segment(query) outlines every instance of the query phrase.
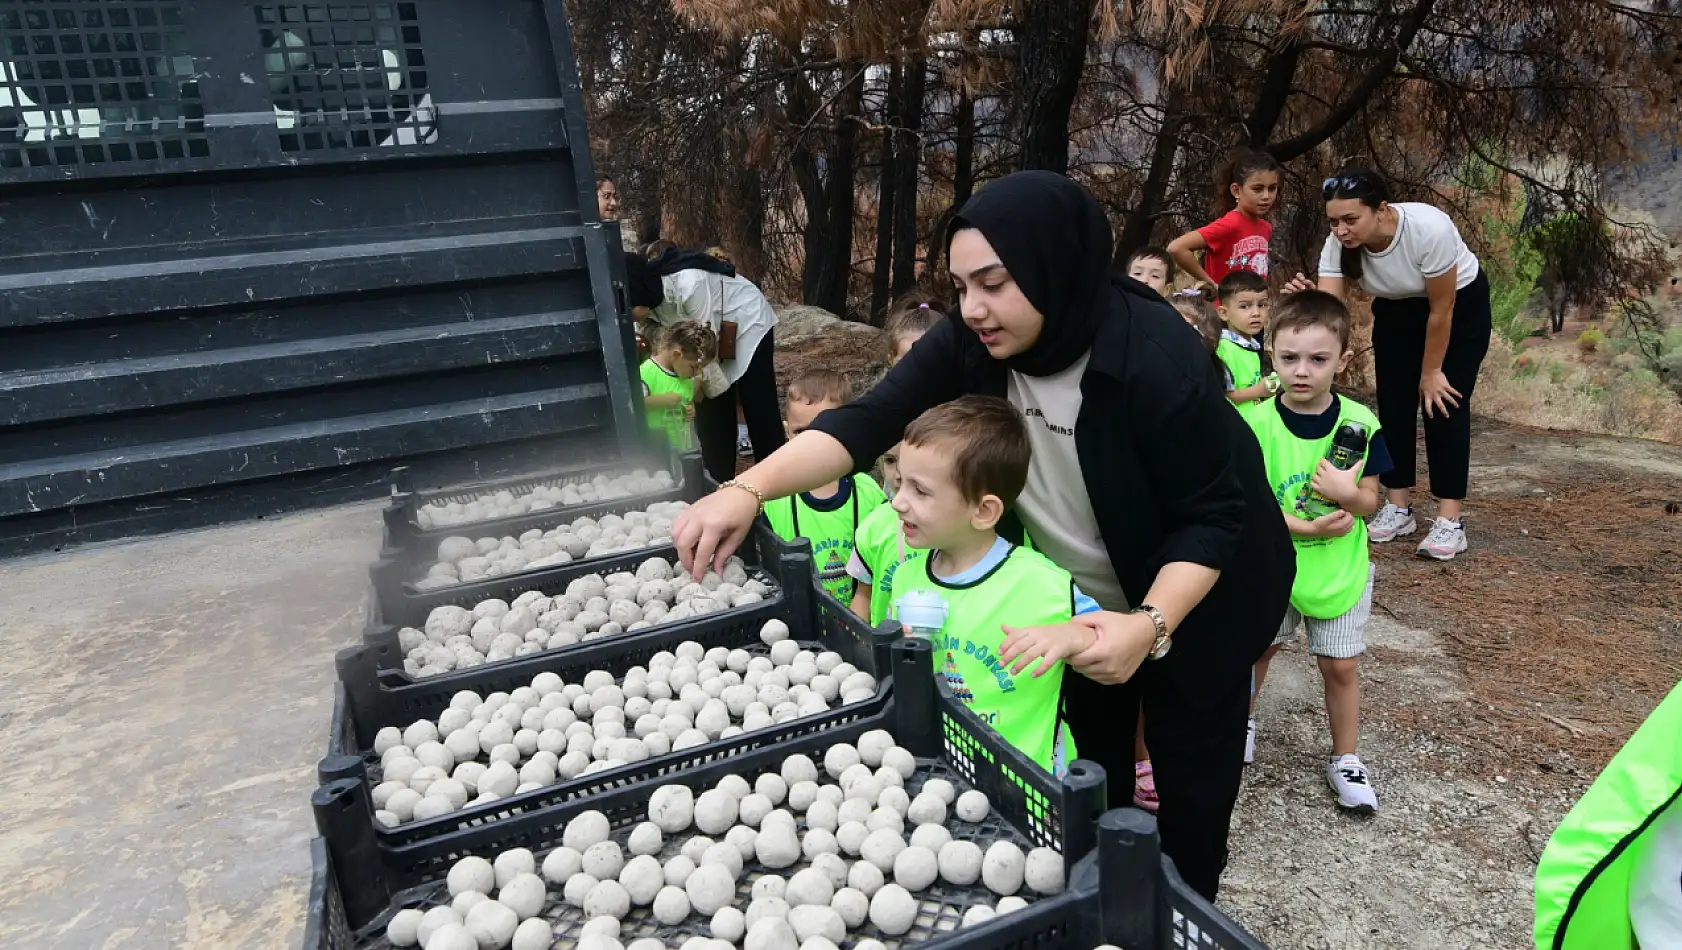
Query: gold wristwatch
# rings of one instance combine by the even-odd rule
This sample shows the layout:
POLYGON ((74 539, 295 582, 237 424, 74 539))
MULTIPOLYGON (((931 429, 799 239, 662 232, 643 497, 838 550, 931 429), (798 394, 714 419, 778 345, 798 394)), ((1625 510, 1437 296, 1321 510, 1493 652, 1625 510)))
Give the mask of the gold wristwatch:
POLYGON ((763 493, 755 486, 737 479, 731 479, 719 485, 719 490, 730 488, 736 488, 750 493, 756 500, 759 514, 763 512, 765 501, 763 493))
POLYGON ((1131 612, 1144 614, 1151 619, 1155 632, 1155 637, 1148 656, 1149 660, 1158 660, 1167 655, 1172 646, 1172 639, 1165 617, 1159 609, 1145 603, 1131 612))

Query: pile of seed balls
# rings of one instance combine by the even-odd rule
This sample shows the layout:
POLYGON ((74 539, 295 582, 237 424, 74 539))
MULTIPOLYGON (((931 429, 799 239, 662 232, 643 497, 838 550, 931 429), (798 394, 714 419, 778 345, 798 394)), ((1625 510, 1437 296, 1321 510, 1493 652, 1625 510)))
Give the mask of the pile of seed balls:
POLYGON ((375 736, 374 751, 381 758, 380 780, 371 792, 377 820, 389 826, 430 819, 589 774, 735 736, 875 697, 878 681, 834 653, 803 650, 782 621, 773 619, 760 631, 769 653, 716 647, 709 651, 693 640, 654 655, 647 667, 632 667, 621 679, 598 669, 569 685, 553 672, 538 673, 529 686, 485 696, 461 690, 436 720, 420 719, 403 728, 388 725, 375 736))
POLYGON ((549 529, 533 528, 515 536, 470 538, 458 535, 442 539, 437 549, 437 559, 415 586, 419 589, 432 589, 569 563, 577 560, 638 551, 671 543, 672 520, 688 505, 683 501, 656 502, 641 510, 603 515, 599 520, 581 516, 570 523, 549 529))
POLYGON ((417 522, 422 529, 442 528, 516 516, 555 508, 594 504, 670 490, 675 484, 670 472, 662 470, 651 473, 644 469, 615 476, 599 474, 589 481, 557 486, 541 486, 519 495, 509 490, 498 491, 466 502, 429 503, 416 510, 417 522))
MULTIPOLYGON (((705 920, 711 937, 693 936, 679 950, 834 950, 868 921, 882 936, 906 935, 919 915, 919 894, 940 881, 957 888, 981 883, 1001 899, 994 905, 976 904, 962 916, 965 927, 1028 905, 1018 891, 1054 895, 1064 890, 1064 856, 1048 847, 1024 851, 1004 839, 984 847, 954 835, 946 821, 955 814, 958 830, 986 818, 990 806, 985 794, 971 789, 958 796, 952 783, 935 777, 917 782, 915 759, 885 731, 871 731, 854 744, 832 744, 818 762, 805 755, 789 755, 778 770, 749 779, 731 774, 697 796, 687 785, 665 785, 653 792, 645 821, 616 836, 602 812, 584 811, 565 825, 559 846, 539 860, 529 849, 513 849, 494 858, 464 857, 447 874, 450 902, 424 911, 409 908, 394 915, 385 932, 394 946, 438 950, 546 950, 554 939, 553 924, 542 914, 555 894, 585 919, 576 950, 667 950, 657 937, 620 943, 627 919, 675 926, 696 915, 705 920), (751 877, 751 898, 738 901, 738 882, 751 877)), ((886 950, 882 942, 869 937, 853 942, 851 950, 886 950)))

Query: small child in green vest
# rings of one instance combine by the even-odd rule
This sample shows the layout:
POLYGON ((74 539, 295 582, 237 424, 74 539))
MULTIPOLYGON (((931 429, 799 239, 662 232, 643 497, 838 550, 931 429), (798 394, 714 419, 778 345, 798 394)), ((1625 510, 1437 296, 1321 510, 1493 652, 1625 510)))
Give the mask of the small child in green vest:
POLYGON ((1228 397, 1235 405, 1244 406, 1261 401, 1276 392, 1277 378, 1263 374, 1261 335, 1268 324, 1271 302, 1267 280, 1250 270, 1233 270, 1223 277, 1218 288, 1218 311, 1225 326, 1215 353, 1226 369, 1228 397))
MULTIPOLYGON (((848 565, 848 573, 857 582, 850 606, 855 615, 868 620, 872 626, 880 625, 887 617, 892 576, 906 561, 922 559, 925 552, 905 544, 900 532, 898 516, 889 506, 880 506, 862 520, 855 536, 855 548, 848 565)), ((889 363, 896 364, 926 332, 945 316, 935 300, 917 291, 900 298, 885 323, 884 334, 889 344, 889 363)), ((900 446, 896 444, 880 460, 884 488, 889 499, 898 491, 898 460, 900 446)))
MULTIPOLYGON (((884 492, 868 474, 856 473, 811 491, 765 503, 764 513, 776 535, 786 540, 805 538, 811 542, 813 566, 821 587, 845 606, 853 602, 855 582, 846 569, 854 551, 855 537, 864 517, 887 501, 884 492)), ((788 388, 784 423, 791 438, 805 430, 823 411, 849 403, 854 393, 845 378, 831 371, 813 371, 794 380, 788 388)))
MULTIPOLYGON (((1278 637, 1255 667, 1254 693, 1260 692, 1270 662, 1280 646, 1293 640, 1298 622, 1306 626, 1309 646, 1322 674, 1333 752, 1325 774, 1342 807, 1361 813, 1374 812, 1378 806, 1368 770, 1357 754, 1359 726, 1358 663, 1371 610, 1373 576, 1363 518, 1377 512, 1380 502, 1379 477, 1392 466, 1375 415, 1364 406, 1332 392, 1333 379, 1351 360, 1349 316, 1341 300, 1321 291, 1301 291, 1288 296, 1273 317, 1269 335, 1274 363, 1284 384, 1282 393, 1246 415, 1261 445, 1268 477, 1296 544, 1297 570, 1289 608, 1278 637), (1348 467, 1340 468, 1327 458, 1344 428, 1359 452, 1344 451, 1348 467)), ((1253 759, 1255 728, 1253 697, 1246 761, 1253 759)))
POLYGON ((652 431, 663 431, 670 442, 681 452, 692 448, 690 435, 696 397, 695 380, 705 366, 716 358, 717 338, 711 327, 690 320, 659 329, 649 341, 649 357, 640 366, 647 426, 652 431))
POLYGON ((894 617, 909 631, 933 630, 934 662, 955 695, 1008 742, 1053 774, 1062 774, 1075 755, 1062 716, 1061 691, 1066 659, 1094 644, 1093 630, 1070 622, 1074 616, 1101 609, 1077 588, 1070 574, 1039 553, 1001 539, 994 529, 1026 484, 1031 450, 1022 414, 1003 399, 972 394, 923 412, 906 430, 900 456, 901 485, 892 503, 901 521, 905 544, 928 551, 926 559, 904 563, 893 577, 890 593, 894 617), (1007 636, 1016 648, 1005 650, 1007 636))

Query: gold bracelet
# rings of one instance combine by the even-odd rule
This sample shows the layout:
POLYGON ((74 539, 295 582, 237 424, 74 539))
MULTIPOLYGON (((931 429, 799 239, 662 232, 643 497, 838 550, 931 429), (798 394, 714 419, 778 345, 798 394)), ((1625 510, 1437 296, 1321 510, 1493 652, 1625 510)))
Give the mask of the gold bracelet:
POLYGON ((731 479, 719 485, 719 490, 730 488, 736 488, 749 492, 756 500, 758 509, 755 514, 763 512, 765 503, 764 495, 757 487, 737 479, 731 479))

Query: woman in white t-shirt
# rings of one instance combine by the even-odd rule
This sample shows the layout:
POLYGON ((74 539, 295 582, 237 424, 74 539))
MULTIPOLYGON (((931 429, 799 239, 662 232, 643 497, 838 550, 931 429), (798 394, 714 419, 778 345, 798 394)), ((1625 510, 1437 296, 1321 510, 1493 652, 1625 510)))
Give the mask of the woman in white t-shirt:
POLYGON ((1379 416, 1395 466, 1381 478, 1388 492, 1387 502, 1369 526, 1369 538, 1380 544, 1417 531, 1411 505, 1416 470, 1414 453, 1417 412, 1423 405, 1426 451, 1432 492, 1439 500, 1438 515, 1418 549, 1419 555, 1446 561, 1467 550, 1466 536, 1460 518, 1467 491, 1470 451, 1470 401, 1491 334, 1490 292, 1487 278, 1451 218, 1426 203, 1392 203, 1386 182, 1373 172, 1350 170, 1325 180, 1322 191, 1331 228, 1319 264, 1318 288, 1343 297, 1348 281, 1357 281, 1373 299, 1373 355, 1379 416))

